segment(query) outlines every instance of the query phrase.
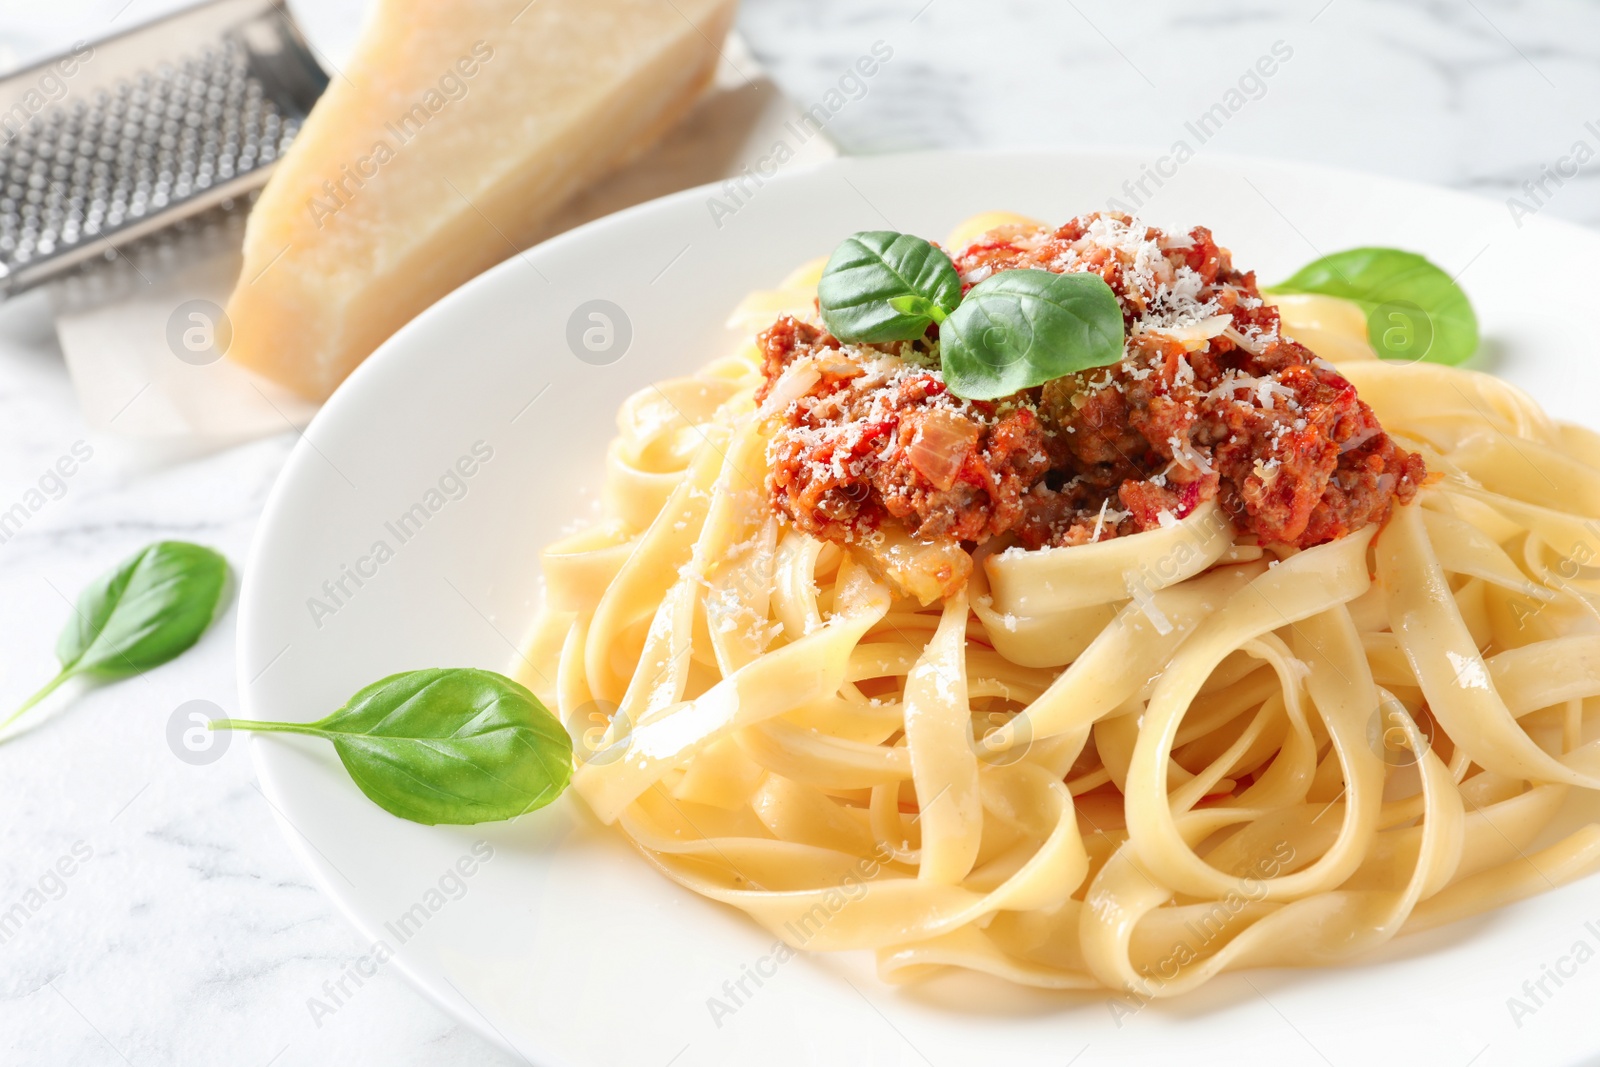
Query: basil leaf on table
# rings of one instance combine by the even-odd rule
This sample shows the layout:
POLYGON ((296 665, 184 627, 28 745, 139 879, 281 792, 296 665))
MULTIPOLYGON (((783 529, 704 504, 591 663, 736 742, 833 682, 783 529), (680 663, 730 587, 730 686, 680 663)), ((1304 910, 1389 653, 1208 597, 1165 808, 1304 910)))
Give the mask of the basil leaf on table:
POLYGON ((1109 285, 1096 274, 1079 272, 1060 274, 1036 268, 998 272, 972 288, 940 328, 942 369, 946 385, 956 396, 978 400, 996 399, 1074 372, 1120 362, 1126 332, 1121 307, 1109 285))
POLYGON ((1448 273, 1419 254, 1390 248, 1364 247, 1339 252, 1317 259, 1268 291, 1287 294, 1317 294, 1347 299, 1359 305, 1367 315, 1369 341, 1381 358, 1410 361, 1424 360, 1451 365, 1462 363, 1473 354, 1479 343, 1478 323, 1469 299, 1448 273))
POLYGON ((164 664, 194 645, 214 619, 227 581, 228 566, 224 557, 209 548, 185 542, 165 541, 148 546, 94 582, 80 595, 72 617, 56 645, 61 671, 0 725, 7 725, 72 677, 83 677, 110 680, 131 676, 164 664))
POLYGON ((922 336, 929 326, 941 322, 962 302, 961 281, 948 255, 924 239, 891 231, 865 231, 854 234, 835 249, 818 283, 818 300, 821 316, 830 333, 841 341, 867 343, 912 340, 922 336))
POLYGON ((355 783, 367 797, 394 815, 423 824, 466 824, 506 820, 545 806, 566 788, 572 772, 572 743, 565 729, 532 692, 516 682, 492 671, 464 668, 419 670, 391 675, 359 691, 343 707, 319 721, 304 723, 217 720, 211 727, 299 733, 329 739, 355 783))

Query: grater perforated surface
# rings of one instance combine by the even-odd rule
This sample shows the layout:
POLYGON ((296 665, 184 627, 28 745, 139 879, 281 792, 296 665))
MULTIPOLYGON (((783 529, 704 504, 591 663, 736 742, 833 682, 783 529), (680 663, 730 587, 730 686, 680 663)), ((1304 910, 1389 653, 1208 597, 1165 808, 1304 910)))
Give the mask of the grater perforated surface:
MULTIPOLYGON (((183 13, 166 22, 236 9, 247 17, 185 53, 142 63, 114 54, 117 47, 149 54, 153 41, 194 35, 145 31, 89 47, 82 68, 135 68, 96 85, 65 85, 76 90, 34 112, 31 102, 0 112, 0 295, 19 291, 96 257, 115 258, 126 243, 245 194, 264 183, 269 169, 294 137, 324 81, 285 12, 275 3, 242 4, 239 0, 224 0, 183 13)), ((41 79, 27 76, 50 67, 45 64, 6 80, 24 91, 41 79)))

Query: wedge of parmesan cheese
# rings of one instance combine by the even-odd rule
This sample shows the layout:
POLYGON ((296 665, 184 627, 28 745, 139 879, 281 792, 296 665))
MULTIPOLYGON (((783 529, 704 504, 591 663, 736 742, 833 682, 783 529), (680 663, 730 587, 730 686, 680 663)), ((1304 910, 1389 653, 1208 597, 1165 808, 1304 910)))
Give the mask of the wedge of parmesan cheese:
POLYGON ((522 250, 569 196, 646 149, 688 109, 710 79, 737 0, 380 0, 350 62, 333 79, 252 210, 246 232, 243 269, 227 309, 233 331, 230 358, 313 399, 323 399, 379 344, 424 308, 482 270, 522 250))

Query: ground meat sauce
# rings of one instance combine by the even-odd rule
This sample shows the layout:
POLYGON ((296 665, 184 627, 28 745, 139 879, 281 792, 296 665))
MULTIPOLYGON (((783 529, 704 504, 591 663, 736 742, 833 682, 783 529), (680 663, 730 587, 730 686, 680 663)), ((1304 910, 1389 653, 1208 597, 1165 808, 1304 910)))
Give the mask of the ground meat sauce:
POLYGON ((785 315, 759 337, 765 379, 757 400, 767 402, 779 380, 801 358, 807 363, 781 390, 769 452, 772 503, 800 529, 841 543, 870 540, 885 522, 898 522, 917 540, 951 539, 976 544, 1003 535, 1029 548, 1076 545, 1156 528, 1215 498, 1240 530, 1263 542, 1311 547, 1386 518, 1395 501, 1410 502, 1426 473, 1421 458, 1394 445, 1348 380, 1302 345, 1280 335, 1277 310, 1261 300, 1252 272, 1240 273, 1203 226, 1174 237, 1114 213, 1076 218, 1058 230, 1010 227, 989 232, 952 258, 968 289, 997 271, 1020 268, 1096 272, 1123 304, 1128 340, 1121 364, 1073 375, 995 402, 966 401, 948 394, 938 370, 936 327, 915 343, 844 345, 817 326, 785 315))

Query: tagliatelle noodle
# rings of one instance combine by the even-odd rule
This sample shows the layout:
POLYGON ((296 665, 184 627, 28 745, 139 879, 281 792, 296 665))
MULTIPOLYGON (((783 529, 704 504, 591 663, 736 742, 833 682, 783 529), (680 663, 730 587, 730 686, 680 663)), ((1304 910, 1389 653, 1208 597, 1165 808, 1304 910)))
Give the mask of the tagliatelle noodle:
MULTIPOLYGON (((1345 960, 1408 930, 1430 928, 1542 891, 1600 869, 1600 826, 1545 839, 1570 791, 1600 787, 1600 434, 1555 422, 1521 391, 1484 373, 1373 359, 1359 310, 1325 297, 1284 298, 1283 329, 1337 364, 1391 433, 1441 475, 1386 523, 1304 551, 1242 544, 1215 502, 1166 527, 1072 548, 983 552, 968 587, 929 607, 896 596, 869 559, 781 524, 766 499, 766 419, 751 398, 761 379, 755 347, 641 392, 624 405, 606 462, 603 522, 545 549, 546 603, 518 673, 580 734, 576 792, 668 878, 738 908, 797 949, 874 949, 884 978, 906 982, 953 966, 1047 988, 1112 988, 1140 998, 1181 994, 1227 969, 1345 960)), ((733 321, 752 333, 779 314, 812 315, 819 260, 738 308, 733 321)), ((1015 218, 982 217, 967 235, 1015 218)))

